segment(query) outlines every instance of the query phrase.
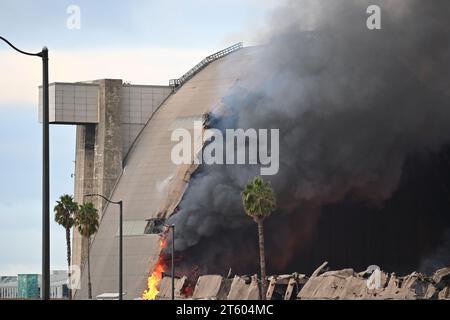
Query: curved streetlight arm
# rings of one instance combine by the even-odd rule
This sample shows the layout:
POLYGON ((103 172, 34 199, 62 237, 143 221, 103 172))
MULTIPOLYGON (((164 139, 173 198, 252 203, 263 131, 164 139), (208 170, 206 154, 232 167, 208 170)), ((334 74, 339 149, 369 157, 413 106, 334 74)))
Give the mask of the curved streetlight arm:
POLYGON ((49 95, 48 72, 48 51, 47 47, 43 47, 42 51, 38 53, 32 53, 21 50, 16 47, 9 41, 0 35, 0 40, 4 41, 8 45, 17 52, 24 55, 41 57, 42 61, 42 85, 43 89, 42 102, 42 118, 43 122, 42 129, 42 184, 42 270, 41 293, 42 300, 50 300, 50 212, 50 174, 49 172, 50 168, 49 164, 50 160, 49 155, 49 95))
POLYGON ((32 53, 21 50, 14 46, 11 42, 4 38, 5 37, 0 36, 0 39, 4 41, 6 43, 12 48, 16 51, 22 54, 32 56, 36 56, 41 57, 43 56, 43 52, 46 48, 44 46, 44 50, 38 53, 32 53))
POLYGON ((122 200, 118 201, 113 201, 100 194, 88 194, 84 196, 87 197, 92 197, 96 196, 101 198, 108 202, 109 203, 119 205, 119 300, 123 300, 123 245, 123 202, 122 200))
POLYGON ((100 197, 106 201, 113 204, 120 204, 123 202, 121 201, 113 201, 100 194, 88 194, 84 196, 87 197, 92 197, 96 196, 100 197))

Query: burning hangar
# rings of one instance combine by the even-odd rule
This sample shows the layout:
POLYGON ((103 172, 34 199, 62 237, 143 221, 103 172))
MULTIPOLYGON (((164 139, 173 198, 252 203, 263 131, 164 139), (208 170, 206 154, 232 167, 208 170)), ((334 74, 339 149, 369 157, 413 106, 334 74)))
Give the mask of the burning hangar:
MULTIPOLYGON (((174 165, 170 158, 171 143, 170 136, 174 128, 185 128, 193 131, 193 121, 203 121, 204 114, 209 112, 212 105, 218 104, 224 93, 242 77, 252 60, 252 48, 245 48, 239 43, 206 58, 179 79, 171 80, 169 86, 131 85, 116 79, 109 79, 72 83, 50 83, 50 123, 77 125, 75 184, 75 201, 83 203, 87 194, 102 194, 114 199, 121 199, 124 204, 124 290, 127 299, 140 298, 147 287, 147 279, 160 255, 160 236, 150 230, 155 221, 166 218, 173 212, 181 198, 194 167, 187 165, 174 165)), ((107 204, 103 199, 91 198, 96 208, 102 213, 100 227, 91 244, 91 275, 94 280, 93 290, 94 296, 110 292, 117 292, 118 282, 118 230, 119 216, 117 207, 107 204)), ((74 292, 74 299, 87 298, 87 283, 86 264, 87 242, 74 230, 72 264, 82 266, 81 289, 74 292)))
MULTIPOLYGON (((83 203, 87 194, 102 194, 115 201, 123 201, 124 213, 123 272, 125 299, 155 298, 164 299, 168 297, 170 278, 165 277, 167 255, 164 251, 165 241, 159 233, 166 220, 179 211, 181 202, 188 188, 191 177, 202 172, 198 165, 175 165, 171 160, 171 132, 176 128, 184 128, 194 133, 193 122, 202 121, 207 129, 212 120, 204 116, 227 102, 223 98, 232 90, 240 94, 243 84, 248 77, 259 78, 254 73, 258 47, 244 47, 239 43, 206 58, 179 79, 171 80, 168 86, 137 85, 124 83, 121 79, 109 79, 72 83, 54 83, 50 85, 50 123, 76 125, 76 150, 75 201, 83 203), (157 291, 149 292, 150 280, 157 284, 157 291)), ((389 270, 407 274, 419 266, 423 258, 437 248, 449 224, 448 216, 441 213, 450 208, 441 183, 450 173, 447 149, 430 159, 413 159, 405 165, 407 174, 399 183, 399 190, 382 209, 357 203, 349 204, 347 200, 323 206, 321 216, 309 202, 302 210, 304 214, 296 216, 284 215, 268 223, 268 257, 277 257, 282 251, 280 245, 289 252, 275 262, 268 259, 271 274, 284 274, 290 272, 314 273, 311 277, 294 273, 290 275, 271 278, 270 296, 308 298, 350 297, 348 292, 324 292, 318 279, 333 279, 331 286, 350 286, 361 288, 365 277, 349 269, 332 272, 312 272, 326 259, 334 267, 341 268, 351 267, 362 270, 370 264, 377 263, 389 270), (419 212, 430 211, 430 218, 425 218, 419 212), (294 294, 286 288, 296 285, 297 289, 294 294), (435 202, 429 200, 437 194, 441 200, 435 202), (277 285, 283 286, 282 292, 275 289, 277 285), (435 173, 439 168, 441 177, 437 177, 435 173), (364 218, 359 217, 361 212, 365 212, 364 218)), ((257 267, 255 241, 238 249, 248 253, 236 259, 236 243, 248 236, 254 226, 246 225, 221 231, 208 237, 208 241, 196 242, 176 258, 183 261, 175 274, 178 297, 209 298, 258 298, 254 277, 228 277, 227 274, 253 274, 257 267)), ((119 267, 118 245, 119 215, 117 206, 111 205, 100 198, 91 198, 101 217, 99 230, 92 239, 90 249, 91 273, 94 297, 107 293, 117 292, 119 267)), ((384 274, 385 295, 390 297, 411 298, 411 283, 424 282, 428 283, 416 297, 448 297, 448 275, 439 274, 434 281, 415 274, 403 278, 384 274), (408 288, 398 293, 399 283, 409 283, 408 288), (430 283, 439 286, 439 290, 433 289, 430 283)), ((75 300, 88 298, 86 263, 88 244, 75 230, 73 238, 72 263, 81 266, 81 287, 73 292, 75 300)), ((371 295, 357 290, 366 298, 371 295)), ((202 136, 193 137, 201 142, 202 136)))

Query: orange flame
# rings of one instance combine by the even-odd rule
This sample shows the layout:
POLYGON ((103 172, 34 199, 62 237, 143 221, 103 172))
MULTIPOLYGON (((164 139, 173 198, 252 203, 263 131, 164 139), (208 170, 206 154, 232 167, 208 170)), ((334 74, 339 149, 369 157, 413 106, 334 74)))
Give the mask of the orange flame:
MULTIPOLYGON (((147 283, 147 290, 144 291, 142 297, 143 300, 154 300, 159 292, 159 285, 161 281, 163 273, 166 268, 162 255, 160 254, 159 258, 156 264, 152 273, 148 278, 147 283)), ((165 238, 161 236, 160 243, 160 247, 161 249, 165 248, 167 243, 165 238)))

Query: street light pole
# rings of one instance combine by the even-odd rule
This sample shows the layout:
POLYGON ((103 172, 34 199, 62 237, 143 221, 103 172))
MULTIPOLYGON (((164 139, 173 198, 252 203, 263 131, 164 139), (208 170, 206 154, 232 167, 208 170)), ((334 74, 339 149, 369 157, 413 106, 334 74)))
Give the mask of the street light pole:
POLYGON ((124 202, 120 201, 118 202, 120 211, 119 226, 119 300, 123 300, 123 203, 124 202))
POLYGON ((43 205, 42 210, 43 214, 42 221, 42 231, 43 235, 42 246, 43 257, 42 266, 42 291, 43 293, 42 298, 47 301, 50 297, 50 223, 50 219, 49 215, 50 209, 49 196, 50 198, 49 181, 49 96, 48 63, 48 50, 45 46, 42 51, 43 73, 43 151, 43 187, 42 185, 43 193, 43 205))
POLYGON ((175 244, 174 246, 175 240, 175 225, 173 224, 171 225, 172 233, 172 253, 171 266, 171 270, 172 276, 171 274, 172 284, 172 300, 175 300, 175 285, 174 262, 174 258, 175 244))
POLYGON ((119 300, 123 300, 123 202, 122 200, 115 202, 117 201, 112 201, 104 196, 100 194, 88 194, 84 196, 87 197, 91 197, 96 196, 100 197, 109 203, 119 205, 119 300))
POLYGON ((43 300, 50 300, 50 230, 49 226, 50 220, 49 213, 50 215, 49 172, 49 108, 48 65, 48 50, 45 46, 40 53, 34 53, 26 52, 17 48, 13 44, 3 37, 0 36, 0 39, 6 43, 16 51, 24 55, 41 57, 43 65, 43 85, 43 108, 42 113, 43 123, 43 127, 42 172, 42 273, 41 294, 43 300))

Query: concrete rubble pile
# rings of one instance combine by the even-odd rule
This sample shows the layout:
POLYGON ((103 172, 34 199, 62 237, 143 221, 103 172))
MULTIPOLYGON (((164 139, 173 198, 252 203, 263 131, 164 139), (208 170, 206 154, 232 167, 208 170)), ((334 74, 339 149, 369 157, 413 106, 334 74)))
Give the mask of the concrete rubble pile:
MULTIPOLYGON (((287 275, 272 276, 268 278, 268 288, 266 294, 266 300, 307 300, 322 299, 363 300, 367 299, 374 300, 386 299, 397 300, 426 299, 450 299, 450 267, 438 270, 431 276, 426 276, 416 272, 403 276, 398 276, 394 273, 389 274, 380 270, 378 274, 378 281, 375 286, 371 286, 372 271, 355 272, 352 268, 335 271, 328 271, 326 261, 309 277, 303 274, 294 273, 287 275)), ((234 278, 226 278, 219 275, 205 275, 200 276, 190 297, 184 296, 186 277, 175 279, 175 299, 212 300, 260 300, 260 291, 257 276, 234 276, 234 278)), ((171 277, 164 277, 161 282, 160 289, 157 299, 163 300, 171 298, 171 277)))
POLYGON ((297 299, 402 299, 449 299, 450 277, 450 268, 446 268, 436 271, 433 276, 428 277, 416 272, 401 277, 393 273, 390 274, 380 271, 380 281, 379 285, 372 288, 367 284, 371 274, 366 271, 357 273, 352 269, 345 269, 337 271, 326 271, 326 263, 315 271, 297 295, 297 299))

